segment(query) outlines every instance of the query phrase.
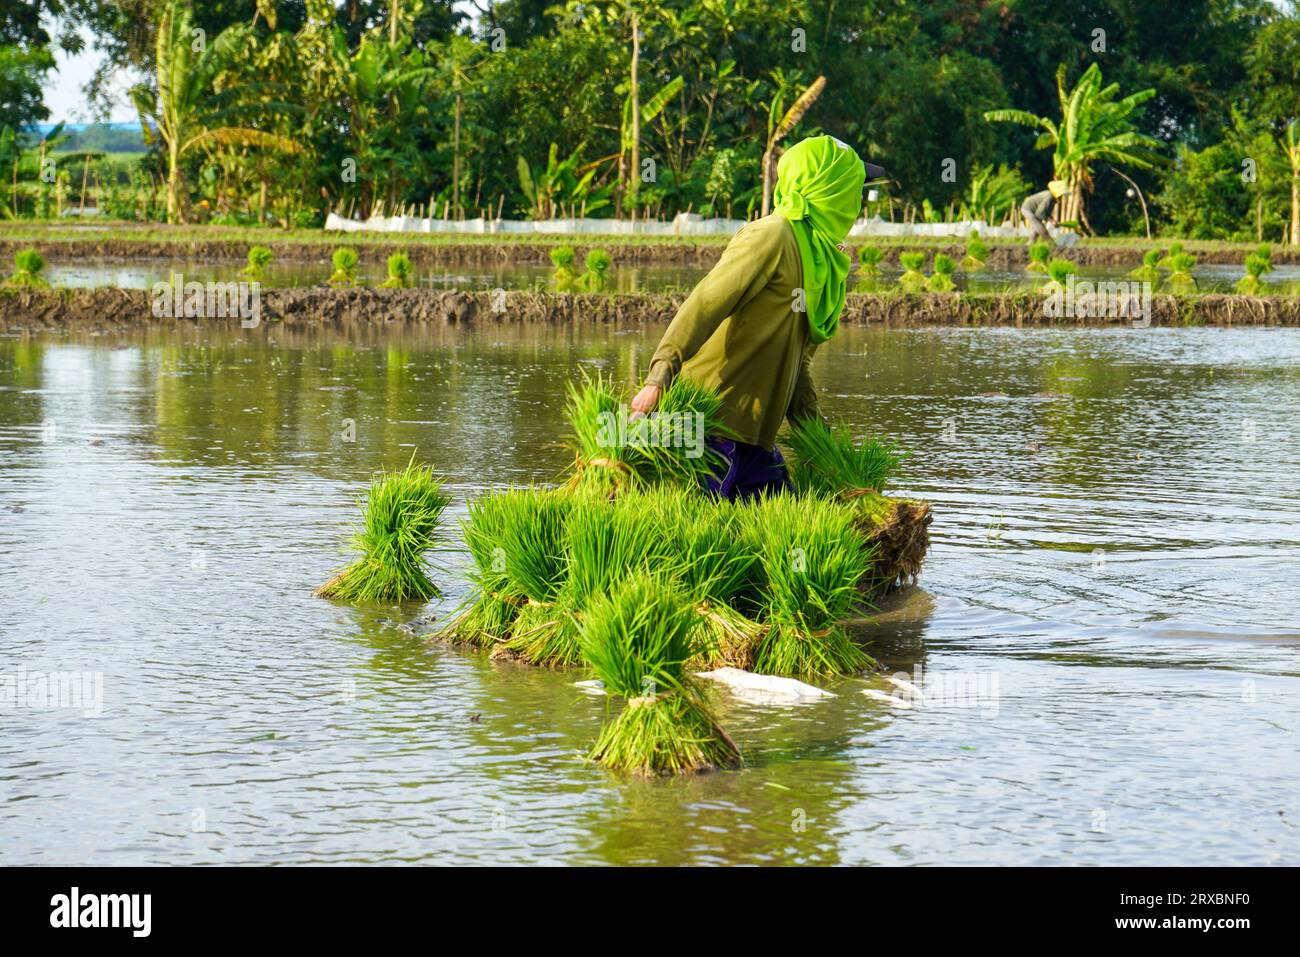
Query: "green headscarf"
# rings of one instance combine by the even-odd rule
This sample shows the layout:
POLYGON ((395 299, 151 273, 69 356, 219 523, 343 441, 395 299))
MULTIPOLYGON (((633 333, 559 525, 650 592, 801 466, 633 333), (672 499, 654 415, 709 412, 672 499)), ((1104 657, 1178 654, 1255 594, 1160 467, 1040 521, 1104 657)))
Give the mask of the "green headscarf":
POLYGON ((791 223, 802 259, 805 299, 812 343, 824 342, 835 333, 844 306, 850 259, 836 247, 843 242, 860 212, 866 173, 864 164, 853 149, 831 136, 823 135, 802 140, 784 153, 778 163, 775 190, 775 210, 791 223))

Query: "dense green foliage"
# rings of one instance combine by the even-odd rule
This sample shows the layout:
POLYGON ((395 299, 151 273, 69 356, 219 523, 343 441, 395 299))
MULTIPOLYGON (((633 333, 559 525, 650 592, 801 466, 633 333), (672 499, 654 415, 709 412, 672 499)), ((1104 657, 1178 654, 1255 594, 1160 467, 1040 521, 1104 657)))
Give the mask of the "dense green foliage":
MULTIPOLYGON (((16 12, 0 22, 0 122, 19 128, 43 116, 39 59, 86 27, 106 56, 99 80, 126 66, 153 78, 138 98, 159 136, 134 183, 117 176, 116 215, 158 216, 158 192, 175 182, 172 218, 238 223, 319 224, 326 211, 521 216, 568 215, 669 216, 683 210, 744 217, 761 206, 761 155, 793 104, 821 76, 826 83, 784 141, 825 130, 851 143, 890 171, 868 213, 893 218, 1003 217, 1061 168, 1083 189, 1065 208, 1101 233, 1139 229, 1141 206, 1115 168, 1131 176, 1150 199, 1157 228, 1190 236, 1282 240, 1294 230, 1290 186, 1300 172, 1300 151, 1287 147, 1287 125, 1300 117, 1300 24, 1293 4, 1254 0, 1051 2, 1047 0, 749 0, 745 3, 508 0, 480 5, 478 17, 446 0, 214 0, 194 5, 169 0, 80 0, 47 4, 69 26, 58 39, 48 36, 39 17, 16 12), (1057 126, 1064 136, 1038 142, 1034 128, 986 120, 988 114, 1061 120, 1058 74, 1065 90, 1088 90, 1078 105, 1092 120, 1057 126), (204 50, 183 53, 178 38, 158 34, 180 23, 204 32, 204 50)), ((41 192, 34 162, 20 162, 20 180, 41 192)), ((27 195, 23 214, 38 212, 36 197, 27 195)))

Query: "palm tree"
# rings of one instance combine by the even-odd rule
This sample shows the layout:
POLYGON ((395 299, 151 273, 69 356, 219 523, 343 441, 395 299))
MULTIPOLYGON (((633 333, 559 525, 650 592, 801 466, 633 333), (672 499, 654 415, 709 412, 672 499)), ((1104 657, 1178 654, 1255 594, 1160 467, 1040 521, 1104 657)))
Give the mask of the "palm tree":
POLYGON ((1103 87, 1100 68, 1094 62, 1082 75, 1073 90, 1066 90, 1066 65, 1058 67, 1057 82, 1062 117, 1057 122, 1022 110, 1006 109, 985 112, 983 117, 990 122, 1010 122, 1044 129, 1037 141, 1037 148, 1054 148, 1054 178, 1067 181, 1072 192, 1061 201, 1059 221, 1077 223, 1090 230, 1085 213, 1085 197, 1093 185, 1091 165, 1100 161, 1149 169, 1166 160, 1155 152, 1159 145, 1158 141, 1137 131, 1133 121, 1140 106, 1156 95, 1151 87, 1120 99, 1118 83, 1103 87))
POLYGON ((167 218, 170 223, 185 221, 185 202, 183 160, 192 149, 205 146, 252 146, 298 152, 298 145, 286 137, 225 123, 235 114, 227 92, 218 91, 216 82, 224 67, 245 53, 248 45, 247 28, 238 24, 227 29, 209 44, 192 29, 192 9, 189 0, 170 0, 161 10, 156 39, 156 92, 144 83, 131 89, 130 96, 140 115, 147 143, 156 135, 165 145, 168 170, 167 191, 167 218))

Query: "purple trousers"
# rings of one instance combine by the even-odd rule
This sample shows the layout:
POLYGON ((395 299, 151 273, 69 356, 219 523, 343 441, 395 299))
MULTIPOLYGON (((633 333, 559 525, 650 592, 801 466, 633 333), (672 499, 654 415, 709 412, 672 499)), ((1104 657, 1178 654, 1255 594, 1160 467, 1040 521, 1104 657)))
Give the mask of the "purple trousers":
POLYGON ((722 460, 715 474, 704 481, 706 489, 728 500, 745 500, 789 487, 789 479, 783 457, 778 449, 768 450, 758 446, 723 438, 707 437, 707 444, 722 460))

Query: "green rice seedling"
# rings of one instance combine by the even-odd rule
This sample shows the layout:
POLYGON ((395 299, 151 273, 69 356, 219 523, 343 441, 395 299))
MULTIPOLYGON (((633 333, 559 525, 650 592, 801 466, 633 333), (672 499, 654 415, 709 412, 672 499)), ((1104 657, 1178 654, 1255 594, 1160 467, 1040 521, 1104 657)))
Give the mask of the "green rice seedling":
POLYGON ((1271 252, 1271 247, 1265 243, 1261 243, 1257 248, 1255 254, 1263 259, 1265 265, 1264 274, 1272 271, 1271 252))
POLYGON ((269 248, 259 245, 254 245, 249 248, 247 256, 247 264, 241 274, 253 280, 260 280, 266 268, 273 260, 273 253, 269 248))
POLYGON ((639 572, 594 602, 581 627, 578 638, 584 657, 610 694, 625 699, 622 709, 603 726, 588 758, 614 770, 646 776, 693 773, 740 765, 740 749, 719 725, 698 682, 687 673, 687 664, 696 652, 691 640, 697 617, 691 598, 672 580, 639 572))
POLYGON ((1052 247, 1049 243, 1038 241, 1029 246, 1029 257, 1030 261, 1027 266, 1027 271, 1046 273, 1048 261, 1052 251, 1052 247))
POLYGON ((872 567, 874 555, 857 528, 854 510, 847 504, 827 496, 778 493, 745 506, 746 535, 759 558, 763 583, 763 617, 767 630, 755 648, 753 670, 759 673, 804 677, 851 675, 873 665, 872 659, 858 647, 840 624, 861 603, 860 590, 872 567))
POLYGON ((747 541, 736 504, 674 487, 662 487, 646 494, 620 497, 618 504, 654 516, 657 539, 663 543, 665 555, 653 564, 670 572, 694 602, 698 617, 695 667, 708 668, 724 665, 747 668, 752 664, 753 647, 765 628, 740 608, 754 606, 758 590, 757 556, 747 541))
POLYGON ((48 288, 49 284, 41 275, 46 263, 42 256, 34 249, 19 250, 15 255, 15 271, 7 281, 7 285, 29 288, 48 288))
POLYGON ((1136 279, 1147 282, 1155 282, 1159 280, 1161 274, 1157 264, 1161 258, 1161 250, 1151 249, 1144 254, 1142 266, 1130 271, 1129 276, 1136 279))
POLYGON ((1170 263, 1171 273, 1168 280, 1171 285, 1195 287, 1196 283, 1194 278, 1191 274, 1191 270, 1195 267, 1197 260, 1195 256, 1183 252, 1171 257, 1170 263))
POLYGON ((1262 289, 1261 277, 1268 270, 1268 261, 1258 254, 1248 254, 1245 259, 1245 276, 1235 285, 1236 292, 1247 295, 1258 295, 1262 289))
POLYGON ((612 493, 624 488, 666 481, 696 487, 719 466, 718 455, 705 445, 705 435, 724 435, 728 432, 721 420, 722 402, 715 392, 703 388, 684 376, 678 376, 664 392, 656 409, 649 415, 632 420, 626 402, 600 374, 569 385, 569 397, 566 409, 575 455, 575 471, 569 485, 612 493))
POLYGON ((585 272, 577 280, 577 286, 584 291, 593 292, 603 291, 607 285, 607 274, 612 263, 611 255, 604 249, 596 248, 589 251, 585 258, 585 272))
POLYGON ((880 272, 879 267, 884 257, 884 253, 879 247, 872 245, 859 247, 858 258, 861 275, 873 277, 878 276, 880 272))
POLYGON ((556 491, 529 488, 502 492, 500 528, 500 566, 509 581, 506 593, 519 596, 521 604, 504 648, 525 661, 544 666, 563 666, 575 664, 580 660, 573 621, 560 595, 569 572, 567 520, 576 506, 575 496, 556 491))
POLYGON ((1057 258, 1052 258, 1047 265, 1049 280, 1043 287, 1043 292, 1048 294, 1061 293, 1065 291, 1069 277, 1076 273, 1077 269, 1076 264, 1069 260, 1057 258))
POLYGON ((1170 243, 1169 250, 1158 260, 1157 265, 1159 268, 1169 270, 1174 268, 1174 258, 1184 254, 1184 245, 1180 242, 1170 243))
POLYGON ((408 255, 402 252, 396 252, 388 257, 386 262, 387 272, 387 277, 380 285, 384 288, 409 288, 412 284, 412 275, 413 269, 411 261, 408 255))
POLYGON ((566 244, 554 247, 549 252, 549 256, 554 266, 553 278, 557 291, 564 292, 572 291, 577 277, 573 267, 575 259, 575 253, 573 247, 566 244))
POLYGON ((878 439, 866 439, 859 443, 855 442, 849 429, 843 425, 833 428, 815 417, 796 422, 790 429, 786 440, 792 451, 791 476, 795 488, 802 493, 829 495, 866 490, 881 492, 904 456, 878 439))
POLYGON ((952 277, 956 267, 956 263, 951 257, 944 254, 936 254, 933 261, 934 274, 928 279, 927 288, 933 292, 948 292, 956 288, 952 277))
POLYGON ((972 230, 966 243, 965 254, 961 262, 961 270, 966 271, 977 271, 984 268, 988 260, 989 250, 987 245, 976 230, 972 230))
POLYGON ((356 286, 356 268, 359 258, 355 249, 348 247, 339 247, 332 255, 333 272, 327 280, 328 284, 336 286, 356 286))
POLYGON ((508 573, 507 554, 502 544, 506 535, 506 527, 515 504, 508 493, 497 492, 484 495, 468 504, 468 518, 462 524, 464 539, 474 564, 470 577, 471 592, 438 635, 445 640, 487 647, 507 640, 520 609, 527 599, 521 588, 513 583, 508 573))
POLYGON ((428 466, 417 465, 413 457, 403 471, 378 473, 371 485, 363 509, 363 521, 353 537, 353 546, 361 555, 315 591, 315 595, 357 602, 395 602, 430 599, 438 591, 426 574, 425 555, 432 546, 441 517, 450 500, 443 490, 441 481, 428 466))
POLYGON ((899 278, 899 284, 907 291, 917 291, 925 286, 927 277, 922 271, 926 256, 924 252, 907 252, 899 254, 899 259, 905 271, 899 278))

